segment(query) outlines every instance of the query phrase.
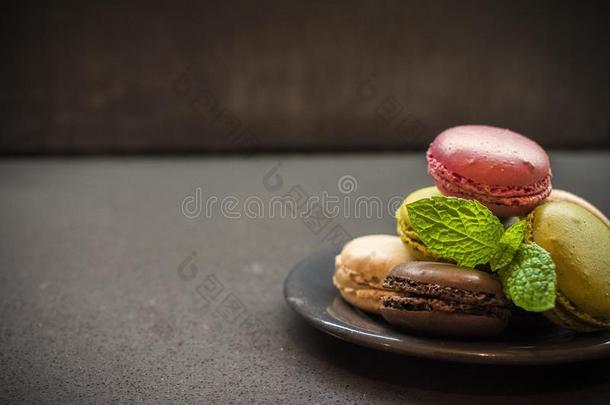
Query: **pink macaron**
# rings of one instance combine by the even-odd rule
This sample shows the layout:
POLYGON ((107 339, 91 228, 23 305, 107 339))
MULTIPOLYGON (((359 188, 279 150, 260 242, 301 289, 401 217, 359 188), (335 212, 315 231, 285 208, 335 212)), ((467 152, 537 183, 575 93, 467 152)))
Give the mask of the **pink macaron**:
POLYGON ((552 174, 548 155, 537 143, 522 135, 507 129, 480 125, 465 125, 447 129, 437 136, 427 151, 428 170, 440 191, 445 195, 478 200, 498 216, 525 215, 548 197, 552 189, 551 182, 552 174))

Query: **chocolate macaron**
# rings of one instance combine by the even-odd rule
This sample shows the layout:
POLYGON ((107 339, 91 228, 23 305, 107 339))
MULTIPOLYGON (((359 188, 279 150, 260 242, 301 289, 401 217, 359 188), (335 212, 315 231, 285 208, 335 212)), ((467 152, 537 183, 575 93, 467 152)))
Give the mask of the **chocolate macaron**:
POLYGON ((509 303, 503 292, 499 280, 491 274, 446 263, 430 262, 411 262, 396 265, 384 280, 383 287, 396 293, 382 298, 381 314, 389 323, 402 328, 425 334, 468 337, 473 336, 491 336, 499 334, 506 326, 510 316, 509 303))
POLYGON ((551 191, 551 171, 549 157, 538 144, 526 137, 510 130, 482 125, 466 125, 450 128, 439 134, 431 144, 427 152, 428 170, 440 191, 445 195, 478 200, 498 216, 525 215, 547 198, 551 191))

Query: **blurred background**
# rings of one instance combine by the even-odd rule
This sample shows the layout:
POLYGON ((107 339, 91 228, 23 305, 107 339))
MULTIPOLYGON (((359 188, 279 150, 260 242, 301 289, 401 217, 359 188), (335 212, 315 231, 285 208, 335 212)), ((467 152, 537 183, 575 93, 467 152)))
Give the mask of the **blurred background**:
POLYGON ((83 1, 5 2, 1 16, 0 154, 173 153, 282 151, 407 150, 424 148, 440 130, 463 123, 482 123, 514 129, 551 149, 597 149, 610 147, 609 119, 609 14, 607 1, 298 1, 236 1, 192 2, 108 1, 95 5, 83 1))

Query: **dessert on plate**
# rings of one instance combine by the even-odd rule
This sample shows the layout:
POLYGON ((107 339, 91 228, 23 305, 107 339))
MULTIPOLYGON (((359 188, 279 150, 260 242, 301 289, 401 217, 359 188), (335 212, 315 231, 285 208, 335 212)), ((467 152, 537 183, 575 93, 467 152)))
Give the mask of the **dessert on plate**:
POLYGON ((554 323, 577 332, 592 332, 610 328, 610 221, 601 211, 579 196, 563 190, 552 190, 551 181, 552 174, 549 157, 538 144, 522 135, 506 129, 480 125, 465 125, 447 129, 437 136, 427 151, 428 171, 436 185, 410 192, 396 212, 396 235, 372 235, 361 237, 347 243, 336 259, 333 283, 345 300, 356 307, 381 316, 389 323, 412 332, 466 338, 495 336, 505 329, 512 312, 544 315, 554 323))
POLYGON ((420 261, 400 264, 394 267, 384 281, 384 288, 398 293, 382 298, 381 315, 391 324, 417 332, 440 335, 471 336, 492 336, 501 332, 506 326, 510 316, 509 301, 504 294, 499 280, 491 274, 446 263, 420 261))
POLYGON ((495 214, 501 216, 523 215, 547 198, 551 191, 551 170, 549 156, 537 143, 522 135, 506 129, 480 125, 464 125, 448 129, 439 134, 427 150, 428 170, 438 187, 445 195, 478 200, 495 214))

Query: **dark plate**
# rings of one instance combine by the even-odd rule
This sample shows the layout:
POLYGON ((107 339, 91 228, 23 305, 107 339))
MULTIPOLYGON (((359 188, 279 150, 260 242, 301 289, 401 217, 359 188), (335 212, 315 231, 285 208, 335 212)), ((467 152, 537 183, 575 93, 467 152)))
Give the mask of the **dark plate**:
POLYGON ((601 332, 589 334, 578 334, 547 323, 540 317, 540 324, 518 325, 511 325, 502 335, 489 340, 457 340, 416 336, 390 327, 382 318, 370 315, 351 306, 342 299, 332 284, 331 278, 334 270, 334 257, 337 252, 333 250, 326 250, 317 253, 297 264, 286 278, 284 286, 284 294, 289 306, 315 327, 338 338, 361 345, 402 354, 442 360, 472 363, 503 364, 542 364, 572 362, 599 358, 610 355, 610 332, 601 332))

